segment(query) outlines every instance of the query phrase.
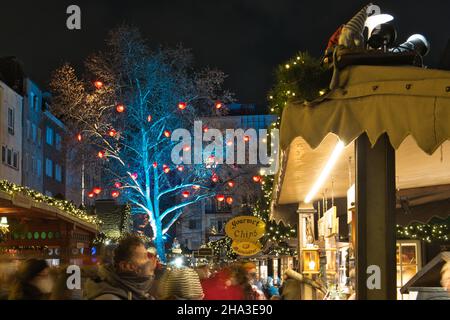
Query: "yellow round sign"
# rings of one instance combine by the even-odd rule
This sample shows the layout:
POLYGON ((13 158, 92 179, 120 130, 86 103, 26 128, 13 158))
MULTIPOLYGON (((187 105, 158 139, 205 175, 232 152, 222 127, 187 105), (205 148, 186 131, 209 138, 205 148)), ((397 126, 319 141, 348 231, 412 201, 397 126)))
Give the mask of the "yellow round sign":
POLYGON ((232 250, 237 254, 243 256, 252 256, 260 252, 262 247, 259 241, 255 242, 241 242, 233 241, 232 245, 231 246, 232 250))
POLYGON ((255 242, 263 236, 265 232, 265 223, 260 219, 256 217, 250 216, 239 216, 230 220, 226 225, 225 229, 226 233, 229 237, 235 241, 242 242, 255 242))

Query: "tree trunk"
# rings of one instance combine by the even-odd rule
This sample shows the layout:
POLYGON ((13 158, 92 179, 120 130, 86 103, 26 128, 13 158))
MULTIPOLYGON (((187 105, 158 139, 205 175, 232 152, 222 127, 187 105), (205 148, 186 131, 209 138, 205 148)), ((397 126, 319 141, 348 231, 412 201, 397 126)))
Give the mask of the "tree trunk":
POLYGON ((166 262, 166 258, 164 241, 163 237, 162 228, 161 222, 156 221, 155 226, 156 226, 155 235, 155 243, 157 252, 161 262, 165 263, 166 262))

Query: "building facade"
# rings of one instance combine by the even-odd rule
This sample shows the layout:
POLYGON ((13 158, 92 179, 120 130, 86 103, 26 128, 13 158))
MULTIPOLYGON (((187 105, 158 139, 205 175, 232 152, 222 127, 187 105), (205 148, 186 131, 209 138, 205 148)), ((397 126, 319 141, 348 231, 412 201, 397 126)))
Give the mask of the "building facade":
POLYGON ((42 92, 36 84, 28 78, 24 80, 23 114, 22 125, 23 123, 22 144, 22 185, 43 193, 43 146, 42 123, 43 114, 42 109, 42 92))
POLYGON ((22 118, 23 98, 2 81, 0 81, 0 136, 1 154, 0 177, 16 184, 22 184, 22 167, 21 163, 22 151, 22 118))
MULTIPOLYGON (((225 237, 225 226, 228 221, 235 216, 240 215, 248 215, 252 213, 250 208, 262 195, 258 190, 255 184, 243 187, 244 184, 239 182, 239 179, 249 181, 254 176, 260 174, 260 165, 247 165, 241 166, 241 177, 235 180, 236 188, 255 188, 255 192, 251 192, 247 189, 241 192, 241 196, 236 196, 235 190, 223 189, 224 197, 233 196, 233 200, 231 204, 226 201, 220 201, 213 197, 187 207, 182 215, 176 225, 176 237, 183 248, 190 250, 198 250, 200 246, 210 241, 215 241, 225 237)), ((254 104, 232 104, 228 107, 229 113, 225 116, 206 118, 202 119, 204 126, 221 130, 230 129, 255 129, 257 133, 261 129, 267 129, 272 123, 276 121, 276 116, 261 113, 254 104)))

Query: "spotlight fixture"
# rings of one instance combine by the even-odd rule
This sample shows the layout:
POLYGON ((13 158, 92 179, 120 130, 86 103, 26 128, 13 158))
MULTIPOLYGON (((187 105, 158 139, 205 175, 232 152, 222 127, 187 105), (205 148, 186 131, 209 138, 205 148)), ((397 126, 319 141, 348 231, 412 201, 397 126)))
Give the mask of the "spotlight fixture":
POLYGON ((365 25, 368 29, 368 34, 369 38, 371 37, 374 30, 379 26, 387 23, 395 19, 394 18, 393 16, 388 14, 377 14, 375 15, 369 16, 366 20, 365 25))
POLYGON ((429 53, 430 49, 430 44, 429 42, 423 35, 419 34, 414 34, 407 39, 407 41, 397 47, 396 47, 390 50, 395 53, 404 52, 409 52, 413 51, 420 55, 421 57, 425 56, 429 53))
POLYGON ((382 25, 373 31, 368 41, 368 44, 371 48, 376 49, 383 48, 386 52, 388 47, 392 47, 397 37, 397 33, 393 25, 387 23, 382 25))

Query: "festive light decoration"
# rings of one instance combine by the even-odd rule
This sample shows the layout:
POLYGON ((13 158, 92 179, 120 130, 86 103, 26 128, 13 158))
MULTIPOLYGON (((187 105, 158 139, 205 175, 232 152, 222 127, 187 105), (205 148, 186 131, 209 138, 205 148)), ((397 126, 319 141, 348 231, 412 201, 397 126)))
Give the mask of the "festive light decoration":
POLYGON ((122 183, 120 182, 115 182, 114 185, 115 188, 121 188, 122 187, 122 183))
POLYGON ((153 165, 154 168, 157 168, 158 167, 158 163, 156 162, 154 162, 153 165))
POLYGON ((199 190, 200 188, 200 186, 198 185, 194 185, 192 188, 195 190, 199 190))
POLYGON ((95 197, 95 193, 93 192, 89 192, 88 195, 89 198, 94 198, 95 197))
POLYGON ((215 108, 218 110, 222 108, 223 107, 222 103, 218 101, 218 102, 215 103, 215 108))
POLYGON ((184 198, 188 198, 190 196, 190 192, 188 191, 184 191, 183 190, 182 195, 184 198))
POLYGON ((97 155, 100 159, 101 159, 105 158, 106 154, 106 152, 104 151, 99 151, 97 155))
POLYGON ((191 149, 192 148, 188 145, 185 145, 183 148, 184 151, 190 151, 191 149))
POLYGON ((151 122, 152 121, 152 117, 153 116, 149 115, 147 117, 147 122, 151 122))
POLYGON ((231 205, 233 202, 233 197, 229 196, 226 198, 226 200, 227 204, 231 205))
POLYGON ((223 194, 220 194, 216 195, 216 197, 217 201, 222 202, 225 200, 225 196, 223 194))
POLYGON ((170 167, 164 164, 163 167, 163 172, 167 174, 170 172, 170 167))
POLYGON ((77 141, 81 142, 82 140, 82 136, 80 133, 76 135, 78 136, 76 137, 77 141))
POLYGON ((116 106, 116 111, 119 113, 123 113, 125 110, 125 106, 122 104, 120 104, 116 106))
POLYGON ((167 130, 164 131, 164 135, 167 139, 168 138, 171 136, 171 132, 167 130))
POLYGON ((215 183, 216 183, 220 180, 219 179, 218 175, 214 173, 211 178, 211 180, 215 183))
POLYGON ((116 198, 120 196, 120 192, 116 190, 114 190, 111 192, 111 196, 114 198, 116 198))
POLYGON ((110 137, 115 137, 117 133, 118 132, 114 129, 110 129, 108 133, 110 137))
POLYGON ((206 133, 208 132, 209 128, 206 126, 203 127, 203 132, 206 133))
POLYGON ((249 142, 250 141, 250 137, 246 135, 245 135, 243 139, 245 142, 249 142))
POLYGON ((252 177, 252 179, 255 183, 259 183, 261 180, 261 176, 257 175, 256 175, 252 177))
POLYGON ((227 183, 230 188, 233 188, 235 186, 235 182, 231 180, 232 181, 228 181, 228 183, 227 183))
POLYGON ((179 165, 178 167, 177 165, 177 170, 181 172, 184 171, 184 166, 179 165))
POLYGON ((93 193, 96 193, 94 194, 99 195, 102 191, 103 190, 99 187, 94 187, 93 189, 93 193))
POLYGON ((408 226, 404 226, 397 225, 397 239, 408 239, 421 240, 430 243, 434 241, 448 241, 450 237, 450 217, 447 220, 440 222, 424 224, 415 223, 408 226))
POLYGON ((102 81, 97 81, 99 80, 95 81, 94 80, 94 85, 96 88, 97 89, 101 89, 104 85, 102 81))
POLYGON ((134 180, 137 180, 138 179, 138 175, 136 172, 131 174, 131 178, 134 180))
POLYGON ((185 102, 181 102, 178 104, 178 108, 181 110, 182 110, 186 109, 187 105, 187 103, 185 102))

